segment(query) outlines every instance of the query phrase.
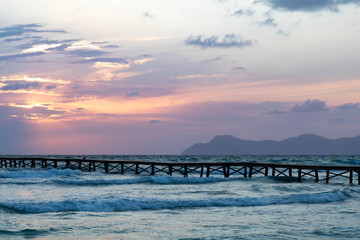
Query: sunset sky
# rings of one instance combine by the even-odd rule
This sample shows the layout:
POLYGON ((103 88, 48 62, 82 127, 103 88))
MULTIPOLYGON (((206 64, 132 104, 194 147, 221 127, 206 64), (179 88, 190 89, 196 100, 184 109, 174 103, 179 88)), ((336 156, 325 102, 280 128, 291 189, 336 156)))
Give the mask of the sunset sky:
POLYGON ((255 140, 267 139, 280 140, 306 133, 313 133, 329 138, 360 136, 360 2, 356 0, 257 0, 253 1, 213 0, 62 0, 0 0, 0 154, 178 154, 194 143, 207 142, 217 135, 229 134, 242 139, 255 140))

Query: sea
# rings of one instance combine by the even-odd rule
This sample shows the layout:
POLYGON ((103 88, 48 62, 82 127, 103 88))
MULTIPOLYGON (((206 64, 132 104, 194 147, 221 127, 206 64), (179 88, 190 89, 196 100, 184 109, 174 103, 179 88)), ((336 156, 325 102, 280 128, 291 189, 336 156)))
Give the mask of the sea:
MULTIPOLYGON (((354 184, 350 184, 348 179, 341 177, 332 178, 327 185, 323 179, 324 173, 320 174, 320 182, 316 183, 313 178, 304 177, 302 182, 298 183, 296 178, 288 177, 274 177, 255 174, 251 179, 235 174, 226 179, 221 173, 202 178, 195 173, 186 178, 180 175, 169 176, 162 174, 151 176, 143 174, 137 175, 130 171, 123 174, 107 174, 101 171, 89 172, 59 167, 58 169, 0 168, 0 239, 162 239, 332 239, 360 239, 360 187, 357 183, 357 173, 354 174, 354 184)), ((360 156, 180 156, 90 155, 86 159, 100 159, 178 162, 265 162, 299 164, 360 166, 360 156)), ((81 158, 85 156, 31 156, 35 157, 70 158, 81 158)))

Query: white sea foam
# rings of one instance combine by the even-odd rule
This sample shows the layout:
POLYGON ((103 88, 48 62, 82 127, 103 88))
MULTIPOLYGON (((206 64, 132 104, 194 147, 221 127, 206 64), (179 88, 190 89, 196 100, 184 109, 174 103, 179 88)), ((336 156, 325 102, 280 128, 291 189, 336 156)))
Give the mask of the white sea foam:
POLYGON ((21 213, 35 213, 58 212, 78 211, 91 212, 113 212, 130 211, 151 210, 174 209, 187 209, 198 208, 221 207, 238 207, 261 206, 273 205, 294 204, 322 204, 332 202, 344 201, 349 198, 359 197, 351 191, 347 190, 334 190, 336 191, 318 193, 298 194, 279 196, 253 197, 224 198, 202 199, 154 199, 134 198, 110 197, 101 196, 91 199, 69 199, 62 201, 10 201, 8 202, 0 201, 0 209, 7 211, 13 211, 21 213))

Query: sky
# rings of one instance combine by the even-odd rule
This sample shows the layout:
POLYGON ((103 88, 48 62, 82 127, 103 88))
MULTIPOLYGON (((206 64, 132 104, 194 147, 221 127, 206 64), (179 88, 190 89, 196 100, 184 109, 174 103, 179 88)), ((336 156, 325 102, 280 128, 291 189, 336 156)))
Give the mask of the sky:
POLYGON ((216 135, 229 135, 248 140, 279 140, 311 132, 332 139, 360 136, 360 2, 356 0, 188 0, 31 0, 0 0, 0 154, 178 154, 195 143, 210 141, 216 135))

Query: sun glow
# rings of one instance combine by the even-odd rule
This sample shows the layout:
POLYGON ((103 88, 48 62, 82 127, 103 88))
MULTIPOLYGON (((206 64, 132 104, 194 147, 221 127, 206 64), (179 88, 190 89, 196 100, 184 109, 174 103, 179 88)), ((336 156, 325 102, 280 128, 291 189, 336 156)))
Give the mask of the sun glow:
POLYGON ((43 44, 39 45, 31 46, 33 47, 22 51, 23 53, 27 53, 44 52, 51 52, 47 50, 51 49, 61 46, 61 44, 43 44))

